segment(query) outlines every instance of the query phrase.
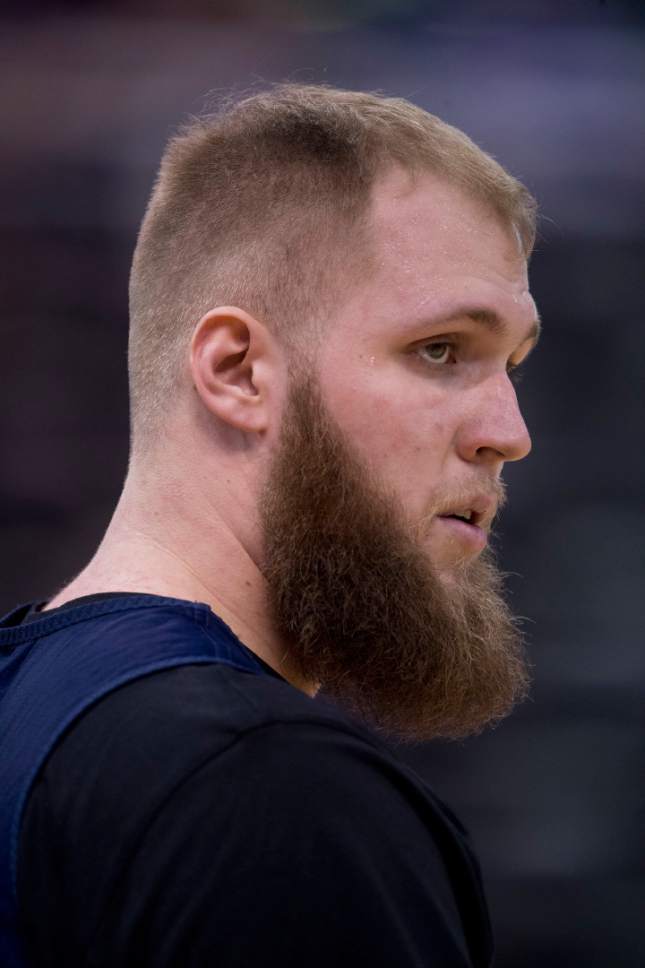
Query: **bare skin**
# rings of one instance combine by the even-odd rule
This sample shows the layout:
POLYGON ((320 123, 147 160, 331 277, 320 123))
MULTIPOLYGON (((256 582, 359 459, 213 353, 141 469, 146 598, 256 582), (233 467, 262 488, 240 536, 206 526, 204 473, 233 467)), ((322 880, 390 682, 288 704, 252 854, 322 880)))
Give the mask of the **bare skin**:
MULTIPOLYGON (((535 308, 528 291, 525 262, 514 235, 489 211, 428 174, 413 184, 407 175, 394 171, 374 188, 373 240, 378 271, 341 299, 314 365, 328 411, 380 481, 397 496, 446 583, 475 551, 439 515, 456 495, 482 492, 496 502, 503 463, 525 457, 531 443, 506 369, 524 360, 535 343, 535 308), (505 326, 497 331, 467 316, 472 308, 494 314, 505 326)), ((197 322, 183 376, 183 391, 170 409, 163 444, 145 455, 133 454, 121 498, 98 551, 83 571, 46 604, 49 609, 82 595, 108 591, 136 591, 206 602, 232 629, 242 641, 295 686, 314 696, 319 684, 296 673, 270 616, 262 567, 262 533, 257 504, 279 439, 288 386, 288 361, 283 347, 262 322, 237 307, 216 307, 197 322)), ((496 508, 492 506, 484 524, 487 530, 496 508)))

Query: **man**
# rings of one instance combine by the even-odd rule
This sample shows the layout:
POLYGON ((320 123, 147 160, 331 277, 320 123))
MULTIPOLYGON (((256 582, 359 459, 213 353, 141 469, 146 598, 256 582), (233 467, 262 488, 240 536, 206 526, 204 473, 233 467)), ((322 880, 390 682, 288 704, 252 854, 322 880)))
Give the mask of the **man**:
POLYGON ((526 687, 517 626, 505 604, 486 538, 503 496, 503 463, 525 457, 531 447, 510 377, 538 340, 538 323, 525 272, 534 237, 534 204, 528 192, 463 134, 404 101, 325 88, 285 85, 242 101, 188 127, 169 143, 140 234, 132 268, 129 364, 132 411, 131 458, 124 490, 103 541, 86 568, 47 602, 20 606, 3 619, 2 784, 0 830, 6 960, 16 965, 257 966, 263 965, 488 966, 492 944, 477 866, 458 823, 382 741, 464 736, 505 715, 526 687))

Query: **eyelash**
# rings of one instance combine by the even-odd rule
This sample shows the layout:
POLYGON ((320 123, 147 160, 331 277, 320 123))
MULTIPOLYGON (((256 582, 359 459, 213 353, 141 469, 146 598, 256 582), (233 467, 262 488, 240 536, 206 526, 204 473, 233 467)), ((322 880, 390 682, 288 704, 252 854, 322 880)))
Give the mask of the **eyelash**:
MULTIPOLYGON (((513 383, 516 385, 521 381, 523 374, 519 369, 519 364, 508 363, 506 370, 507 374, 513 383)), ((419 353, 424 350, 430 347, 448 347, 454 350, 458 344, 445 340, 440 340, 423 344, 419 349, 419 353)), ((431 366, 441 367, 446 365, 446 363, 433 360, 427 359, 428 364, 431 366)))

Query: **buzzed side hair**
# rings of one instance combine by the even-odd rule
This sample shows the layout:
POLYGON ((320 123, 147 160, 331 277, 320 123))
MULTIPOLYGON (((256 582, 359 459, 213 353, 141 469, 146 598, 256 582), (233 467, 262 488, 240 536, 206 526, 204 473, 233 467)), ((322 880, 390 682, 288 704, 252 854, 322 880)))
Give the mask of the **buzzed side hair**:
POLYGON ((291 348, 320 337, 332 298, 369 266, 369 247, 366 230, 372 189, 377 178, 398 164, 412 173, 427 171, 439 175, 489 206, 517 233, 527 259, 534 245, 536 204, 527 189, 460 131, 406 100, 312 85, 282 84, 236 102, 226 102, 217 113, 192 120, 167 145, 139 235, 131 270, 129 362, 132 450, 143 451, 158 438, 161 426, 179 391, 192 332, 204 313, 218 305, 236 305, 260 319, 291 348))

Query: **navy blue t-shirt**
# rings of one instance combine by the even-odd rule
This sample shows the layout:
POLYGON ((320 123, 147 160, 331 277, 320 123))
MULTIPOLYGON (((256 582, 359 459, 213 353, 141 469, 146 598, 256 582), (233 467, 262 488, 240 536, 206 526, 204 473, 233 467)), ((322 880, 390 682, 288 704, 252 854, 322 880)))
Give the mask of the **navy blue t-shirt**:
MULTIPOLYGON (((20 828, 17 877, 19 919, 29 965, 104 968, 272 968, 319 968, 351 964, 382 968, 482 968, 491 964, 492 950, 489 922, 477 864, 463 829, 418 776, 373 734, 323 698, 311 699, 256 657, 256 672, 221 663, 187 665, 148 674, 110 691, 75 720, 57 743, 33 783, 20 828)), ((156 598, 121 594, 86 597, 39 615, 35 606, 20 613, 21 624, 35 622, 42 648, 48 621, 64 622, 65 613, 76 616, 74 635, 83 637, 85 625, 74 606, 82 603, 93 629, 104 598, 129 599, 134 622, 138 601, 156 598)), ((176 609, 190 622, 188 603, 176 600, 176 609)))

